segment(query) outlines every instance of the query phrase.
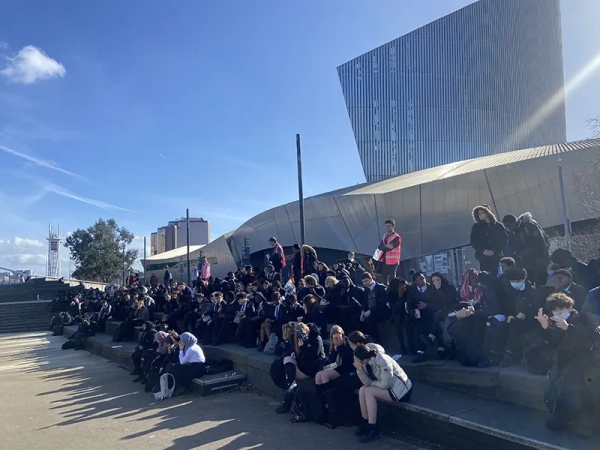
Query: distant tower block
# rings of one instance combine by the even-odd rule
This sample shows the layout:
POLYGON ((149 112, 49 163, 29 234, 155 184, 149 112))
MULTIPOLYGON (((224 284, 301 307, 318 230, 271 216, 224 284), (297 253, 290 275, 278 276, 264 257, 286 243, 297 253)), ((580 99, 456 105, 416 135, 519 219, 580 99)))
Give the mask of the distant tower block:
POLYGON ((60 225, 58 225, 57 233, 53 229, 52 224, 49 225, 48 247, 47 270, 47 276, 49 277, 60 278, 61 270, 61 262, 60 253, 62 238, 60 225))

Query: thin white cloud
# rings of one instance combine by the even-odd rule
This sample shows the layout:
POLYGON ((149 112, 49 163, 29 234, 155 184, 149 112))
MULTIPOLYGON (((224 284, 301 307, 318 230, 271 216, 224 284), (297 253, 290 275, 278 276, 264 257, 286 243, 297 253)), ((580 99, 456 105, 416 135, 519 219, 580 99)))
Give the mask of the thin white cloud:
POLYGON ((129 212, 135 212, 129 209, 117 206, 98 200, 88 198, 77 195, 59 186, 52 184, 47 184, 43 187, 47 191, 63 197, 68 198, 106 210, 117 210, 129 212))
POLYGON ((52 161, 34 157, 5 146, 0 145, 0 151, 7 153, 25 160, 34 164, 38 166, 50 169, 82 180, 87 181, 83 176, 69 171, 59 167, 56 163, 52 161))
POLYGON ((166 159, 165 156, 160 153, 157 154, 161 157, 161 158, 166 159))
POLYGON ((1 41, 0 42, 0 50, 7 50, 9 47, 8 43, 1 41))
POLYGON ((34 46, 30 45, 23 47, 14 57, 7 57, 7 64, 5 68, 0 71, 0 75, 4 76, 9 82, 23 84, 31 84, 40 81, 59 77, 63 78, 66 74, 66 70, 64 66, 54 59, 46 55, 42 50, 34 46))

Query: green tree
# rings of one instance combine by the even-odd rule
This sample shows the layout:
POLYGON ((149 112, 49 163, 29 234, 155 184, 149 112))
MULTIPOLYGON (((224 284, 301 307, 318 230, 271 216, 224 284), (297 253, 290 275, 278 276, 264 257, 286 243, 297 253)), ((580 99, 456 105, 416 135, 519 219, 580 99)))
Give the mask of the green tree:
POLYGON ((67 238, 64 245, 70 250, 71 256, 75 263, 77 269, 71 274, 76 279, 109 283, 121 277, 122 271, 128 271, 138 256, 138 249, 125 249, 134 240, 134 235, 125 228, 118 226, 114 219, 105 220, 99 219, 94 225, 84 230, 80 228, 67 238))

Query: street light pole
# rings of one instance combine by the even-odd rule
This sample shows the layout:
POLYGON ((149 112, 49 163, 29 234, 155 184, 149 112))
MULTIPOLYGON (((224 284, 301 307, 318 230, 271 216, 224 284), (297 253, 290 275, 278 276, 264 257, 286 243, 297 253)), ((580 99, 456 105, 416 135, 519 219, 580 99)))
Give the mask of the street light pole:
POLYGON ((123 243, 122 260, 122 283, 124 287, 126 283, 125 276, 125 243, 123 243))
POLYGON ((571 233, 572 235, 570 221, 568 216, 568 212, 563 172, 562 161, 559 154, 557 159, 559 184, 561 200, 563 217, 564 231, 564 236, 567 242, 568 250, 572 252, 571 233))
POLYGON ((186 209, 186 229, 187 251, 187 285, 190 286, 191 277, 190 270, 190 244, 189 223, 189 209, 186 209))
POLYGON ((301 151, 300 134, 296 134, 297 160, 298 180, 299 202, 300 228, 300 244, 301 246, 305 244, 305 233, 304 210, 303 188, 302 171, 302 162, 301 151))

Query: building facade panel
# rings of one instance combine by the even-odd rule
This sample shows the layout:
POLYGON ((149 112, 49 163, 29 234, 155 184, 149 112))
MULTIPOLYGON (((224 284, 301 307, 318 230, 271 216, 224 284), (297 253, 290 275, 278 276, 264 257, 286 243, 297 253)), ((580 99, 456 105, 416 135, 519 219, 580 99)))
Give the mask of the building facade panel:
POLYGON ((338 73, 367 182, 424 169, 432 166, 524 148, 567 141, 563 86, 562 44, 559 0, 481 0, 356 58, 339 67, 338 73), (553 98, 557 107, 546 114, 539 114, 553 98))

